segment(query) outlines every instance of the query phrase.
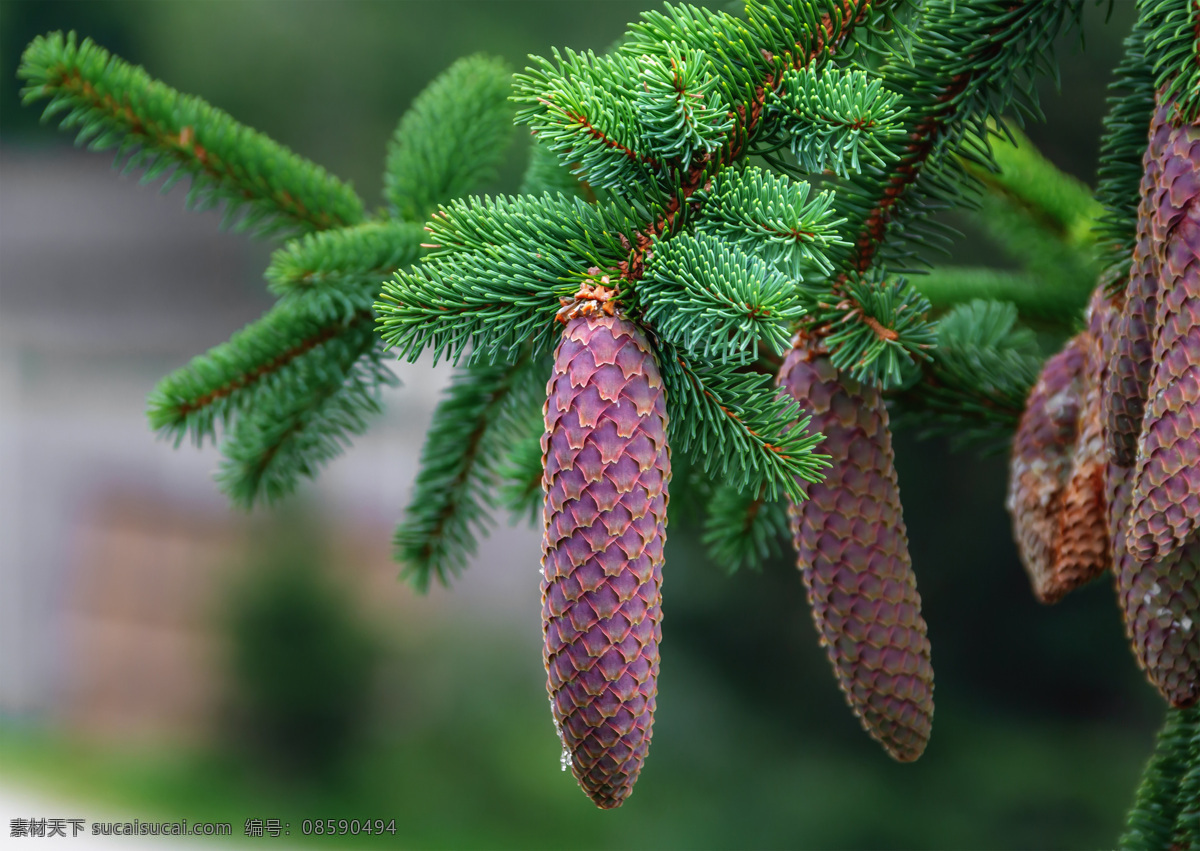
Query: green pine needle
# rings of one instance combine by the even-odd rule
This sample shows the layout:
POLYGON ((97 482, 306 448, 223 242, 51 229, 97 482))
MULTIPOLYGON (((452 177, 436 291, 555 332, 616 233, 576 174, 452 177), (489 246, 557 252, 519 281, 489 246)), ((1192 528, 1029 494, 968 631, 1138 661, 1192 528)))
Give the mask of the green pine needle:
POLYGON ((302 477, 314 479, 322 466, 348 448, 353 436, 364 434, 372 417, 382 412, 381 387, 399 385, 392 373, 380 361, 369 323, 356 326, 333 357, 327 358, 314 382, 304 387, 290 381, 258 396, 253 407, 240 416, 220 448, 225 457, 216 477, 219 485, 236 507, 248 508, 259 502, 270 504, 294 492, 302 477))
POLYGON ((769 375, 732 366, 688 362, 683 351, 664 342, 661 366, 667 392, 671 445, 690 454, 707 473, 718 476, 735 488, 761 488, 768 498, 775 499, 785 493, 796 502, 805 499, 802 481, 820 481, 829 458, 814 452, 824 435, 807 433, 810 418, 802 414, 794 400, 779 395, 769 375))
POLYGON ((645 310, 643 317, 663 339, 683 348, 690 356, 745 363, 758 357, 760 340, 770 352, 781 353, 788 347, 792 327, 804 313, 797 290, 787 278, 760 259, 742 251, 718 237, 698 233, 693 236, 686 234, 654 244, 638 293, 645 310))
MULTIPOLYGON (((413 495, 394 537, 396 558, 403 566, 402 576, 423 592, 434 579, 445 585, 464 568, 468 557, 475 552, 477 537, 488 532, 497 481, 496 465, 502 449, 508 445, 518 424, 525 422, 531 388, 541 385, 527 355, 510 364, 475 364, 457 371, 436 410, 422 452, 413 495)), ((545 366, 539 359, 532 365, 545 366)))
POLYGON ((712 560, 731 574, 745 568, 756 570, 761 569, 762 562, 783 552, 782 542, 786 537, 788 530, 788 520, 785 502, 766 499, 760 490, 751 489, 739 490, 727 485, 721 485, 715 490, 709 503, 701 540, 712 560))
POLYGON ((309 235, 289 242, 273 254, 265 275, 270 291, 281 298, 281 303, 304 309, 316 317, 331 322, 347 322, 354 316, 370 310, 386 278, 417 261, 422 252, 421 245, 427 235, 422 225, 404 222, 380 221, 309 235))
POLYGON ((130 155, 126 168, 143 168, 145 182, 169 173, 164 190, 187 174, 193 179, 187 203, 199 210, 225 203, 224 224, 260 235, 299 230, 312 231, 358 223, 363 219, 363 204, 354 191, 319 167, 194 96, 183 95, 86 39, 79 43, 74 32, 67 35, 57 32, 35 39, 25 51, 17 75, 27 83, 22 91, 24 103, 49 98, 44 117, 66 112, 60 124, 64 128, 78 127, 77 142, 98 151, 116 146, 119 156, 130 155))
MULTIPOLYGON (((1186 839, 1191 841, 1186 844, 1173 841, 1181 814, 1185 809, 1196 810, 1196 798, 1189 801, 1181 796, 1183 778, 1195 768, 1194 746, 1200 739, 1200 708, 1193 707, 1188 709, 1169 708, 1163 725, 1157 737, 1154 751, 1144 770, 1132 807, 1127 817, 1125 833, 1120 837, 1118 847, 1123 851, 1159 851, 1170 848, 1191 848, 1199 844, 1200 836, 1194 832, 1186 839)), ((1186 823, 1180 833, 1180 838, 1185 838, 1186 823)))
POLYGON ((725 169, 716 176, 708 189, 696 193, 695 200, 703 202, 696 226, 698 231, 719 235, 745 251, 772 260, 788 277, 799 278, 806 269, 826 276, 834 271, 829 255, 831 249, 848 245, 837 233, 844 220, 833 217, 834 194, 831 190, 811 194, 808 182, 792 180, 757 167, 743 169, 725 169))
POLYGON ((147 399, 150 427, 179 443, 189 434, 196 444, 215 437, 219 427, 229 427, 238 413, 258 408, 268 397, 290 396, 301 398, 326 386, 329 374, 339 375, 365 353, 379 346, 370 334, 372 313, 355 314, 346 322, 332 322, 287 304, 278 306, 237 333, 230 340, 197 357, 186 366, 164 377, 147 399))
POLYGON ((421 92, 400 121, 389 144, 384 179, 384 195, 392 214, 410 222, 424 221, 441 204, 480 188, 495 178, 512 139, 514 108, 510 102, 512 70, 502 59, 475 55, 459 59, 421 92))
POLYGON ((956 447, 973 445, 988 453, 1004 450, 1023 412, 1027 396, 1040 371, 1043 360, 1032 331, 1017 324, 1016 306, 1003 302, 976 300, 951 309, 937 324, 937 345, 932 361, 924 366, 924 378, 894 397, 897 403, 896 425, 916 427, 923 436, 948 435, 956 447))
POLYGON ((791 150, 804 170, 818 173, 828 170, 839 176, 860 172, 867 163, 883 169, 899 156, 896 143, 907 135, 901 119, 909 109, 900 105, 902 95, 885 90, 882 79, 860 70, 842 71, 828 67, 821 73, 794 70, 785 75, 768 106, 790 139, 791 150))

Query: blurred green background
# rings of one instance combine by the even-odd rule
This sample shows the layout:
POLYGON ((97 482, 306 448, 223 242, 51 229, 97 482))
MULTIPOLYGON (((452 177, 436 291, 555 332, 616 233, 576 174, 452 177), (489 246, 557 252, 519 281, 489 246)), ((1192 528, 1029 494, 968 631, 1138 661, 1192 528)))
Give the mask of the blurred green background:
MULTIPOLYGON (((201 630, 217 636, 211 713, 151 742, 89 723, 86 699, 69 714, 56 709, 55 698, 5 703, 1 729, 3 782, 138 815, 231 821, 238 836, 245 819, 276 817, 290 823, 295 843, 302 818, 396 818, 397 834, 358 839, 371 847, 660 848, 1092 848, 1113 846, 1163 708, 1132 662, 1107 578, 1047 609, 1034 602, 1016 556, 1004 503, 1006 459, 982 459, 900 433, 895 446, 907 524, 933 647, 937 706, 933 740, 916 765, 892 764, 847 711, 815 639, 798 574, 786 558, 730 578, 706 561, 686 517, 672 520, 665 584, 663 661, 653 749, 634 795, 618 812, 597 812, 559 768, 539 657, 535 562, 521 568, 530 596, 520 605, 479 592, 460 605, 394 588, 383 604, 364 606, 353 548, 336 543, 366 535, 382 576, 395 574, 384 557, 393 505, 363 532, 318 497, 248 521, 208 508, 217 523, 251 531, 232 535, 201 630)), ((54 29, 77 29, 183 91, 195 93, 353 182, 370 206, 379 205, 384 146, 397 118, 424 84, 461 54, 484 50, 522 67, 525 56, 559 46, 604 50, 645 5, 641 2, 321 2, 18 2, 3 0, 0 13, 0 190, 32 162, 78 163, 69 140, 20 106, 14 74, 20 51, 33 36, 54 29)), ((1027 128, 1032 140, 1060 167, 1093 185, 1105 89, 1133 14, 1132 0, 1086 7, 1084 52, 1077 33, 1060 43, 1062 94, 1047 80, 1041 87, 1047 123, 1027 128)), ((237 285, 210 296, 261 308, 261 248, 225 268, 237 285)), ((954 219, 966 236, 953 250, 956 263, 1001 266, 1006 261, 963 220, 954 219)), ((516 189, 525 155, 523 134, 491 191, 516 189)), ((40 568, 33 548, 9 556, 6 579, 40 568)), ((110 368, 151 380, 158 365, 117 359, 110 368)), ((22 352, 9 347, 27 381, 53 394, 22 352)), ((31 303, 11 287, 0 282, 0 312, 31 303)), ((50 290, 40 309, 71 310, 69 299, 50 290)), ((102 299, 105 254, 87 266, 102 299)), ((496 567, 497 551, 486 545, 472 572, 496 567)), ((391 401, 389 416, 408 423, 403 392, 391 401)), ((152 511, 139 509, 142 529, 160 525, 152 511)), ((80 579, 80 570, 63 568, 63 588, 80 579)), ((404 430, 415 454, 421 429, 404 430)), ((4 400, 14 418, 23 399, 4 400)))

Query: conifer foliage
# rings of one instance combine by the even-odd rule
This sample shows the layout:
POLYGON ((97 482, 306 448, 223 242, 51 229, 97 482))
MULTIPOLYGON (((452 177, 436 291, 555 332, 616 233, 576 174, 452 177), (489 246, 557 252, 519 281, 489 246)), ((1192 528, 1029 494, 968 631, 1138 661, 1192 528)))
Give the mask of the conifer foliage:
POLYGON ((692 457, 684 489, 708 496, 704 543, 725 567, 754 566, 777 546, 788 517, 820 640, 853 712, 893 758, 913 761, 926 749, 933 719, 932 655, 908 547, 891 442, 892 421, 994 451, 1016 431, 1009 503, 1019 547, 1039 599, 1049 603, 1111 566, 1135 654, 1174 709, 1130 818, 1129 848, 1151 834, 1193 848, 1200 840, 1190 793, 1199 770, 1190 709, 1200 690, 1200 559, 1195 394, 1200 263, 1199 5, 1189 0, 1143 0, 1117 79, 1096 197, 1033 153, 1013 124, 1039 115, 1033 81, 1056 68, 1049 46, 1078 19, 1081 0, 754 0, 739 14, 677 3, 644 13, 610 53, 556 51, 512 77, 495 59, 468 57, 435 81, 400 122, 387 153, 386 210, 372 218, 348 186, 203 102, 179 94, 85 40, 54 34, 34 41, 21 64, 27 101, 42 99, 95 148, 115 147, 148 176, 192 177, 191 204, 225 204, 227 222, 260 235, 288 235, 266 274, 279 303, 260 320, 162 381, 150 398, 151 426, 174 439, 223 439, 222 487, 241 506, 285 495, 365 428, 391 378, 382 357, 450 359, 458 369, 430 428, 412 503, 395 536, 404 573, 419 589, 457 574, 497 507, 542 519, 544 662, 564 763, 598 807, 620 806, 648 755, 656 699, 671 451, 692 457), (1020 259, 1020 272, 948 268, 913 277, 949 235, 930 214, 949 207, 976 209, 987 232, 1020 259), (516 119, 536 140, 520 195, 470 196, 493 174, 516 119), (1025 319, 1073 331, 1094 288, 1085 328, 1046 364, 1025 319))

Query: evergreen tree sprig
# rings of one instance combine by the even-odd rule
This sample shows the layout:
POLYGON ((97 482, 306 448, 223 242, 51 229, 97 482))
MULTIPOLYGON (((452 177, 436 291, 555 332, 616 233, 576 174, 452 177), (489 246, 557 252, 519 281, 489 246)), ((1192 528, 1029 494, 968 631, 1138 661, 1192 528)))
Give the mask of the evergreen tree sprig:
POLYGON ((797 502, 806 498, 798 480, 818 481, 829 459, 813 452, 824 436, 806 433, 810 419, 802 416, 794 400, 782 398, 773 386, 769 375, 730 364, 689 362, 683 350, 663 341, 661 367, 667 391, 671 445, 690 454, 710 475, 718 475, 735 488, 762 488, 768 499, 776 499, 785 493, 797 502))
POLYGON ((847 246, 837 229, 845 221, 834 217, 834 192, 828 191, 813 193, 807 181, 797 181, 753 166, 743 169, 725 169, 718 173, 710 186, 695 193, 694 199, 702 205, 696 219, 697 231, 716 234, 745 251, 772 261, 787 275, 796 279, 807 269, 826 275, 834 271, 829 252, 847 246))
POLYGON ((793 70, 784 75, 767 108, 775 114, 802 169, 811 172, 831 171, 842 178, 861 170, 860 160, 883 169, 900 156, 894 143, 905 136, 905 129, 900 120, 909 108, 898 105, 901 95, 883 89, 883 80, 860 70, 843 71, 828 66, 821 73, 793 70))
POLYGON ((722 484, 715 489, 707 507, 707 515, 701 539, 711 559, 732 574, 741 569, 760 569, 762 562, 769 557, 780 555, 782 551, 781 541, 785 539, 788 528, 788 520, 785 505, 782 501, 768 500, 760 489, 739 489, 722 484))
POLYGON ((459 59, 422 91, 401 119, 388 146, 384 179, 384 195, 392 215, 413 222, 426 220, 437 206, 493 181, 513 136, 513 107, 510 101, 512 70, 503 60, 478 54, 459 59))
POLYGON ((1078 0, 1028 0, 1017 4, 1005 0, 982 0, 975 3, 933 0, 923 6, 922 30, 936 36, 913 43, 911 62, 893 61, 881 70, 890 89, 902 95, 897 104, 907 109, 904 134, 894 164, 882 172, 869 168, 851 177, 839 195, 839 208, 850 223, 850 240, 854 246, 847 263, 848 270, 867 271, 885 246, 885 236, 894 233, 903 239, 886 239, 886 259, 892 265, 911 263, 912 253, 937 235, 920 226, 933 209, 972 204, 972 183, 963 172, 959 157, 991 166, 988 121, 1013 108, 1018 115, 1038 115, 1033 81, 1039 73, 1053 72, 1050 47, 1054 39, 1068 25, 1077 20, 1082 4, 1078 0))
POLYGON ((1165 102, 1174 101, 1180 124, 1194 124, 1200 121, 1200 6, 1193 0, 1138 0, 1139 14, 1146 22, 1144 33, 1146 56, 1152 63, 1155 91, 1161 91, 1161 100, 1165 102))
POLYGON ((733 125, 733 115, 717 96, 710 64, 702 50, 686 50, 679 44, 668 45, 665 57, 641 56, 642 69, 640 77, 641 89, 636 92, 639 116, 651 150, 661 161, 672 161, 685 171, 690 168, 695 157, 711 155, 721 144, 733 125))
POLYGON ((344 336, 336 339, 336 348, 322 358, 310 384, 300 385, 287 380, 255 399, 254 404, 240 415, 220 448, 224 457, 217 475, 218 484, 234 505, 247 509, 259 502, 272 503, 294 492, 302 477, 314 479, 322 466, 349 447, 352 437, 364 434, 372 417, 382 412, 381 394, 383 386, 398 386, 398 380, 380 360, 370 322, 363 322, 350 327, 344 336))
POLYGON ((975 446, 985 453, 999 451, 1006 447, 1025 407, 1026 400, 1044 361, 1032 332, 1018 324, 1016 306, 1005 302, 975 300, 955 307, 937 322, 937 349, 932 359, 923 365, 920 378, 893 395, 898 407, 896 421, 898 427, 915 426, 924 436, 948 435, 955 447, 975 446))
POLYGON ((910 281, 902 278, 884 281, 876 271, 866 276, 849 276, 831 299, 823 288, 818 288, 804 299, 809 314, 804 323, 821 337, 834 365, 855 379, 885 388, 896 387, 903 379, 903 369, 928 356, 936 341, 934 330, 927 319, 930 303, 910 281))
POLYGON ((27 82, 22 92, 25 103, 49 98, 44 114, 46 118, 66 112, 60 123, 63 128, 79 127, 77 142, 96 150, 117 147, 119 156, 130 155, 125 168, 142 168, 145 182, 169 173, 164 190, 187 174, 192 180, 188 203, 199 210, 225 203, 224 224, 260 235, 299 231, 305 232, 359 223, 364 217, 363 204, 351 187, 269 138, 241 124, 199 98, 180 93, 86 39, 79 43, 75 34, 58 32, 34 39, 24 53, 18 76, 27 82))
POLYGON ((370 310, 383 280, 419 260, 426 233, 420 224, 395 221, 373 221, 356 226, 312 234, 290 241, 274 252, 265 274, 271 292, 280 297, 281 303, 300 308, 322 321, 347 322, 354 316, 370 310))
POLYGON ((599 206, 547 195, 539 199, 526 197, 467 199, 445 206, 429 223, 430 252, 426 262, 408 271, 400 271, 385 285, 376 306, 382 338, 402 359, 415 360, 425 349, 432 349, 435 359, 447 357, 456 362, 470 345, 474 357, 492 357, 503 351, 515 351, 530 339, 538 352, 551 349, 557 333, 555 319, 562 299, 569 299, 589 276, 589 269, 613 268, 625 254, 630 212, 618 204, 599 206))
POLYGON ((1139 6, 1139 14, 1131 31, 1124 41, 1125 52, 1109 85, 1108 110, 1104 120, 1105 131, 1101 141, 1096 198, 1105 211, 1095 225, 1101 260, 1111 280, 1110 293, 1125 285, 1134 247, 1147 135, 1155 105, 1156 80, 1146 45, 1147 31, 1150 25, 1144 6, 1139 6))
POLYGON ((530 381, 530 358, 527 351, 513 363, 476 363, 457 370, 434 414, 422 453, 413 495, 394 537, 396 558, 403 566, 402 575, 420 591, 426 591, 433 579, 445 585, 465 567, 467 558, 477 550, 476 537, 488 531, 490 520, 487 511, 494 507, 497 460, 511 433, 513 416, 501 416, 523 385, 537 385, 537 380, 530 381))
POLYGON ((179 443, 188 435, 198 446, 207 438, 215 438, 218 427, 228 427, 238 412, 261 404, 267 396, 283 394, 302 398, 314 388, 323 387, 330 372, 336 373, 376 346, 375 341, 361 330, 370 327, 371 312, 355 313, 346 321, 330 322, 306 310, 283 303, 237 333, 230 340, 195 358, 186 366, 162 378, 148 398, 148 416, 151 427, 179 443))
POLYGON ((1193 755, 1196 743, 1200 740, 1200 706, 1182 709, 1168 708, 1164 723, 1157 736, 1154 751, 1144 770, 1132 807, 1127 817, 1125 833, 1121 835, 1118 846, 1122 851, 1156 851, 1167 848, 1193 848, 1200 843, 1200 833, 1193 831, 1189 836, 1183 835, 1189 826, 1185 823, 1176 840, 1178 822, 1186 807, 1196 813, 1196 799, 1188 800, 1181 795, 1183 778, 1196 768, 1193 755))
POLYGON ((689 355, 743 363, 758 358, 760 341, 770 351, 779 354, 787 349, 791 329, 804 313, 800 297, 791 281, 764 261, 733 246, 718 237, 697 233, 660 242, 652 250, 645 277, 639 282, 638 295, 645 309, 643 316, 664 339, 684 349, 689 355))

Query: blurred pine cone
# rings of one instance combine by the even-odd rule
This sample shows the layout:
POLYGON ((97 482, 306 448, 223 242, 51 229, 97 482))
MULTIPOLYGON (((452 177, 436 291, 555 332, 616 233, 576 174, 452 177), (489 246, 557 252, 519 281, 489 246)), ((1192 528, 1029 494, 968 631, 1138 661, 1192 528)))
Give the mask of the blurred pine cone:
POLYGON ((645 335, 629 320, 609 315, 581 315, 569 320, 555 354, 554 372, 548 384, 543 443, 545 493, 542 600, 545 663, 553 715, 564 745, 564 757, 584 791, 601 809, 618 807, 630 793, 650 746, 661 635, 661 580, 670 472, 665 397, 662 380, 645 335))
POLYGON ((1101 407, 1107 336, 1112 310, 1099 287, 1089 305, 1087 329, 1071 339, 1060 353, 1048 359, 1032 391, 1013 439, 1007 507, 1012 517, 1019 554, 1039 602, 1055 603, 1067 593, 1095 578, 1111 565, 1105 489, 1105 457, 1101 407))
POLYGON ((780 368, 779 383, 812 417, 810 428, 826 435, 819 449, 833 460, 822 483, 807 484, 808 499, 789 508, 798 560, 821 643, 825 647, 846 700, 867 731, 898 761, 916 760, 925 749, 930 734, 933 714, 931 651, 908 549, 886 410, 878 390, 843 376, 811 342, 801 337, 780 368))

